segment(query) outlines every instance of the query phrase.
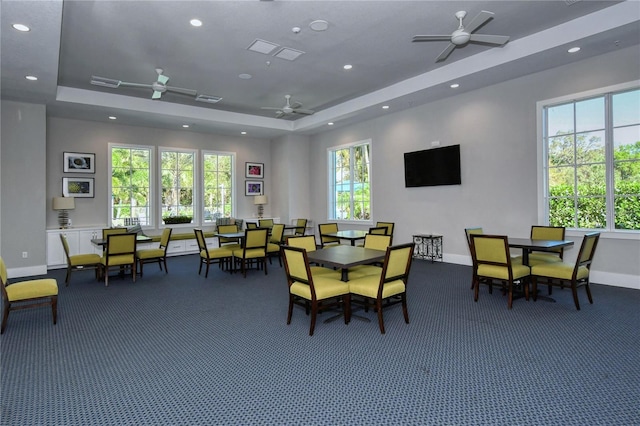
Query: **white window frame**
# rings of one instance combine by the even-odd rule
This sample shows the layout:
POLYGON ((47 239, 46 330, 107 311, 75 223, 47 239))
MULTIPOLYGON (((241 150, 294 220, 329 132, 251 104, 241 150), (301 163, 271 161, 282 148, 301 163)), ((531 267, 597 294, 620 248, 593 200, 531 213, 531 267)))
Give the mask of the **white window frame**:
POLYGON ((158 223, 160 230, 166 226, 163 222, 162 201, 162 193, 163 189, 162 178, 162 154, 166 152, 175 153, 188 153, 193 154, 193 214, 192 223, 182 225, 178 224, 171 224, 170 227, 185 227, 196 226, 199 224, 201 199, 198 189, 199 173, 199 158, 197 149, 166 147, 160 146, 162 147, 158 147, 157 162, 157 168, 158 172, 156 181, 157 185, 158 202, 156 207, 158 218, 158 223))
MULTIPOLYGON (((373 172, 373 148, 372 139, 365 139, 363 140, 327 148, 327 186, 328 190, 327 197, 327 220, 343 223, 369 225, 373 224, 373 186, 372 182, 373 172), (363 145, 369 145, 369 197, 370 219, 363 220, 357 219, 340 219, 335 217, 335 173, 333 157, 333 153, 338 150, 347 149, 363 145)), ((353 156, 350 156, 350 167, 352 174, 354 170, 353 156)), ((353 195, 353 180, 351 177, 351 192, 353 195)), ((353 196, 351 206, 353 212, 353 196)))
MULTIPOLYGON (((113 194, 112 183, 112 150, 115 148, 132 149, 149 150, 149 206, 148 204, 149 213, 148 223, 142 226, 143 229, 147 229, 154 228, 156 223, 155 190, 153 182, 155 182, 155 146, 141 145, 118 143, 108 143, 108 175, 107 194, 113 194)), ((108 226, 113 226, 112 221, 112 199, 110 197, 107 203, 107 218, 108 226)))
MULTIPOLYGON (((640 88, 640 80, 628 82, 582 92, 545 100, 537 101, 536 106, 537 142, 537 179, 538 223, 549 224, 549 212, 547 198, 548 183, 546 150, 545 143, 545 125, 544 108, 553 105, 577 101, 604 95, 613 92, 619 92, 640 88)), ((640 232, 635 230, 620 230, 613 228, 608 214, 607 228, 598 230, 603 238, 610 238, 640 240, 640 232)), ((567 229, 566 235, 580 237, 590 230, 584 229, 567 229)), ((607 185, 607 211, 611 209, 610 204, 613 200, 612 185, 607 185)), ((608 181, 611 174, 608 169, 614 165, 612 155, 608 154, 606 164, 608 181)), ((613 132, 608 127, 606 132, 613 132)), ((613 142, 605 141, 606 145, 613 142)))
MULTIPOLYGON (((231 156, 231 183, 232 187, 231 189, 233 196, 231 206, 231 217, 236 217, 237 207, 237 202, 238 198, 241 194, 236 183, 236 153, 234 152, 209 150, 201 150, 200 169, 200 179, 199 177, 200 194, 204 194, 200 197, 201 203, 199 208, 199 212, 204 213, 204 201, 203 199, 205 191, 204 185, 205 173, 205 168, 204 163, 206 155, 227 156, 231 156)), ((215 226, 215 221, 209 222, 204 222, 204 216, 202 216, 202 226, 211 224, 215 226)))

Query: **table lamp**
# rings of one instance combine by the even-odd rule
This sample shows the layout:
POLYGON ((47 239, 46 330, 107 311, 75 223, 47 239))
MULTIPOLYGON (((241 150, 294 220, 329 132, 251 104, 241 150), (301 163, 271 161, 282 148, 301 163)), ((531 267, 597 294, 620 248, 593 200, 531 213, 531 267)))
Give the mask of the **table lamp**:
POLYGON ((69 219, 68 210, 72 210, 75 209, 75 199, 72 197, 54 197, 52 201, 52 209, 58 211, 58 221, 61 229, 65 229, 69 227, 69 219))
POLYGON ((258 195, 254 197, 254 204, 258 206, 258 218, 262 218, 263 216, 264 208, 263 206, 268 203, 268 199, 266 195, 258 195))

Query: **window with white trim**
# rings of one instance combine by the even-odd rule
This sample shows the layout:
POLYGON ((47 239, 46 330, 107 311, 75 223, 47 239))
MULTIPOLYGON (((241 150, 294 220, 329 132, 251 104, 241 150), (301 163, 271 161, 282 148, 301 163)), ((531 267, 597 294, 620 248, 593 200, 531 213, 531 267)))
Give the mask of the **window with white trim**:
POLYGON ((328 149, 328 174, 329 178, 328 211, 328 219, 333 220, 358 221, 371 221, 371 140, 367 140, 328 149))
POLYGON ((189 223, 187 218, 191 217, 191 222, 198 223, 194 220, 196 193, 195 185, 196 173, 196 162, 197 150, 169 148, 159 148, 160 168, 161 212, 161 216, 163 220, 168 217, 179 217, 184 219, 177 223, 189 223))
POLYGON ((542 105, 544 201, 548 224, 576 229, 598 229, 610 231, 629 230, 640 231, 640 89, 636 86, 590 94, 586 96, 542 105))
POLYGON ((235 161, 235 157, 233 153, 223 152, 203 151, 202 165, 203 175, 203 211, 202 213, 203 223, 215 223, 216 219, 220 217, 233 217, 235 204, 233 172, 235 161))
POLYGON ((153 225, 151 212, 152 200, 151 184, 152 180, 152 162, 154 147, 148 146, 138 146, 109 144, 109 169, 111 173, 111 177, 108 190, 111 195, 109 221, 111 226, 128 226, 138 224, 145 226, 153 225))

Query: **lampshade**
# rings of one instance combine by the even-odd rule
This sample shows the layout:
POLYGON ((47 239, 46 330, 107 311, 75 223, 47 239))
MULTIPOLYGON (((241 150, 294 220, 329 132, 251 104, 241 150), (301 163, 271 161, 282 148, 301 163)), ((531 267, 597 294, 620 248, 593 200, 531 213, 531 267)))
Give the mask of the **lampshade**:
POLYGON ((254 204, 257 205, 263 205, 268 203, 268 199, 266 195, 258 195, 254 197, 254 204))
POLYGON ((75 198, 71 197, 54 197, 52 201, 52 210, 71 210, 75 209, 75 198))

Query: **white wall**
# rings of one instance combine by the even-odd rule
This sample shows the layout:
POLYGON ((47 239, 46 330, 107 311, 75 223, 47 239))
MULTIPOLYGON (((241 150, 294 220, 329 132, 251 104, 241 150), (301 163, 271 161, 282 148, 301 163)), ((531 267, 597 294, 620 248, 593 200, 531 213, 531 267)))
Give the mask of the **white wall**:
MULTIPOLYGON (((327 132, 313 137, 310 145, 312 161, 310 167, 313 182, 326 182, 326 151, 327 147, 372 138, 373 200, 373 221, 391 221, 396 223, 394 243, 408 242, 416 233, 438 233, 444 236, 445 261, 471 264, 464 235, 464 227, 482 226, 486 232, 525 237, 529 235, 531 225, 538 223, 537 176, 536 101, 634 80, 640 78, 640 53, 630 48, 472 91, 366 122, 327 132), (432 147, 430 142, 438 140, 443 145, 461 144, 462 185, 418 188, 404 188, 403 153, 432 147)), ((601 238, 594 265, 594 282, 640 288, 640 239, 601 238)), ((327 199, 326 190, 312 192, 312 210, 316 224, 327 220, 327 199)), ((574 235, 575 246, 567 252, 567 259, 577 255, 582 236, 574 235)))

